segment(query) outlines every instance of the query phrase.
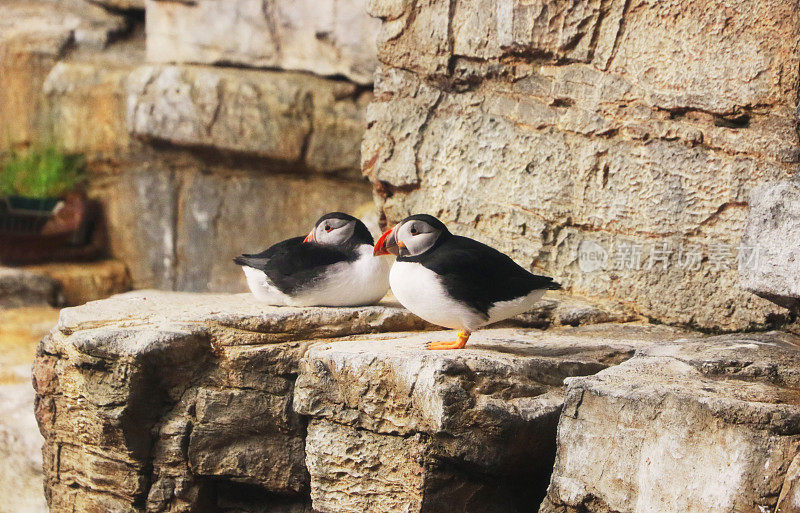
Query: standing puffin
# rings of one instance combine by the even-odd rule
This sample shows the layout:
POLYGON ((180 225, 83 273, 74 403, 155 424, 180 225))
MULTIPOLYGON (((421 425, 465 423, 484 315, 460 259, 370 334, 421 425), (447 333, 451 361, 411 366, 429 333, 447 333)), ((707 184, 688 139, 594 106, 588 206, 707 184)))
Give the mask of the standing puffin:
POLYGON ((355 217, 339 212, 332 212, 321 217, 306 237, 295 237, 278 243, 258 254, 247 254, 234 258, 234 262, 242 267, 250 290, 257 299, 272 305, 303 306, 357 306, 377 303, 387 292, 389 287, 388 278, 390 263, 385 258, 373 258, 373 238, 364 223, 355 217))
POLYGON ((471 333, 481 327, 527 311, 541 298, 546 290, 556 290, 562 287, 551 278, 532 274, 517 264, 508 256, 488 246, 469 238, 453 235, 442 222, 430 215, 411 215, 382 235, 375 246, 374 256, 394 254, 397 258, 391 269, 389 278, 392 291, 400 303, 416 315, 433 324, 459 330, 456 341, 428 343, 428 349, 459 349, 464 347, 471 333))

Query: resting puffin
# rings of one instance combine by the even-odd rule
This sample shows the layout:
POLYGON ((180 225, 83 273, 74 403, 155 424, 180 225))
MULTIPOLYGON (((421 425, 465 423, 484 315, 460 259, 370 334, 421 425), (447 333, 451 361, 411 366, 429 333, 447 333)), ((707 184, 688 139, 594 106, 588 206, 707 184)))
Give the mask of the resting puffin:
POLYGON ((459 330, 456 341, 428 343, 428 349, 459 349, 465 346, 471 332, 485 325, 499 321, 529 310, 543 295, 546 290, 556 290, 562 287, 551 278, 532 274, 517 264, 508 256, 488 246, 469 238, 453 235, 442 222, 432 216, 419 214, 408 217, 382 235, 375 246, 374 256, 394 254, 397 258, 390 271, 390 283, 392 291, 400 303, 416 315, 434 324, 459 330))
POLYGON ((364 223, 355 217, 339 212, 332 212, 321 217, 306 238, 296 237, 278 243, 258 254, 247 254, 234 258, 234 262, 242 267, 250 290, 257 299, 272 305, 303 306, 357 306, 377 303, 387 292, 389 287, 388 278, 390 263, 387 258, 373 258, 373 238, 364 223))

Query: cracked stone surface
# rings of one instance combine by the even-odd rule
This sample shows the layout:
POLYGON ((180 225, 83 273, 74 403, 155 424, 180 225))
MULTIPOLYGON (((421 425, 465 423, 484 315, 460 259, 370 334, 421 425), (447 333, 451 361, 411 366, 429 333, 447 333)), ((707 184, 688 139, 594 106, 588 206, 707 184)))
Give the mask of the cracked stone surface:
POLYGON ((385 305, 356 309, 313 308, 309 309, 277 308, 256 304, 249 295, 208 295, 142 291, 62 310, 57 327, 41 342, 34 368, 37 420, 46 441, 44 448, 45 489, 51 511, 91 510, 182 511, 210 508, 262 511, 257 505, 274 507, 268 511, 306 511, 308 483, 304 460, 304 423, 291 407, 293 387, 300 357, 313 340, 392 330, 419 329, 425 325, 400 307, 385 305))
MULTIPOLYGON (((43 453, 46 497, 52 511, 109 509, 131 511, 311 511, 331 511, 333 497, 341 493, 341 511, 437 511, 450 502, 474 512, 495 503, 512 512, 520 499, 536 492, 528 490, 533 474, 546 475, 554 452, 555 424, 563 398, 560 384, 564 377, 592 373, 630 357, 636 347, 684 336, 679 329, 607 323, 547 332, 514 328, 491 329, 476 334, 469 351, 436 355, 423 349, 425 340, 448 335, 442 332, 403 333, 430 327, 403 309, 388 303, 366 308, 277 308, 258 304, 247 294, 234 295, 139 291, 62 310, 56 328, 40 342, 34 367, 35 411, 45 442, 43 453), (362 493, 375 478, 364 475, 360 462, 370 460, 391 466, 374 503, 362 493), (354 446, 359 457, 341 457, 354 446), (520 469, 530 470, 530 478, 518 478, 520 469), (505 437, 520 438, 518 443, 504 444, 505 437)), ((538 479, 539 497, 547 480, 538 479)), ((542 308, 542 317, 558 309, 542 308)))
POLYGON ((368 128, 362 146, 362 167, 373 182, 389 224, 419 211, 437 215, 455 232, 477 238, 512 255, 521 265, 543 269, 577 294, 621 299, 644 315, 665 322, 732 331, 786 318, 786 312, 738 287, 737 259, 751 189, 762 182, 784 179, 794 173, 799 158, 795 108, 798 91, 798 8, 791 0, 700 1, 598 0, 532 2, 471 0, 411 2, 370 1, 369 12, 382 19, 375 97, 367 112, 368 128))
POLYGON ((35 413, 45 441, 43 455, 46 495, 51 511, 232 512, 450 512, 523 513, 542 505, 542 513, 674 512, 791 511, 797 507, 800 443, 800 366, 800 338, 779 332, 709 336, 661 325, 607 323, 546 329, 492 328, 476 332, 464 351, 426 351, 424 343, 452 336, 450 332, 432 331, 408 312, 389 303, 366 308, 281 308, 258 305, 247 295, 203 294, 139 291, 62 310, 57 326, 40 342, 34 367, 35 413))
POLYGON ((738 334, 691 341, 683 340, 642 349, 630 360, 592 376, 568 379, 564 409, 559 423, 557 456, 553 475, 541 513, 631 513, 638 511, 723 513, 733 511, 797 511, 799 507, 797 458, 800 453, 800 337, 773 332, 764 334, 738 334))
POLYGON ((352 83, 327 80, 296 73, 224 69, 196 66, 143 66, 131 75, 128 85, 128 120, 130 132, 141 137, 168 141, 176 145, 213 147, 281 161, 302 163, 312 170, 329 173, 357 169, 359 159, 359 144, 365 127, 363 108, 372 96, 352 83))
POLYGON ((366 85, 372 84, 374 70, 377 64, 375 44, 380 23, 366 13, 363 0, 314 0, 265 2, 261 0, 203 0, 188 2, 178 2, 166 0, 146 0, 147 14, 148 60, 152 62, 215 64, 304 71, 325 76, 343 76, 354 82, 366 85))
POLYGON ((313 346, 302 361, 294 393, 294 409, 310 418, 306 451, 314 509, 324 513, 345 512, 522 511, 541 500, 544 484, 551 469, 557 420, 565 399, 561 383, 569 376, 590 375, 632 357, 635 350, 679 338, 686 333, 666 327, 606 324, 594 326, 543 331, 504 329, 489 329, 475 333, 464 351, 427 351, 424 342, 446 338, 453 333, 391 334, 365 337, 349 342, 313 346))

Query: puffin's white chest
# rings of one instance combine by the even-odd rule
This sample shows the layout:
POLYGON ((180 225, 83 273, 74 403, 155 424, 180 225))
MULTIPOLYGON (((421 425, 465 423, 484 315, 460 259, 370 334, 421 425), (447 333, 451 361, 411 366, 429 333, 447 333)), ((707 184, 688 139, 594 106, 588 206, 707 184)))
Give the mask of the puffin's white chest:
POLYGON ((443 286, 437 274, 418 263, 412 262, 395 262, 391 269, 389 279, 392 291, 399 302, 414 314, 433 324, 453 329, 462 329, 471 331, 481 326, 486 320, 485 316, 450 297, 443 286))

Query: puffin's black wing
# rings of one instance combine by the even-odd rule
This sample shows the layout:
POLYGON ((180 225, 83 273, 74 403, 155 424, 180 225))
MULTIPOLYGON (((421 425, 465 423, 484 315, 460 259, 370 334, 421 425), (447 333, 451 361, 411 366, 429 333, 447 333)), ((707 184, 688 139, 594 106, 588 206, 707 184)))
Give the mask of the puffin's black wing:
POLYGON ((310 285, 320 278, 329 265, 355 260, 356 255, 339 249, 320 245, 313 242, 303 243, 304 237, 295 237, 276 244, 259 254, 247 254, 234 258, 234 262, 239 265, 251 267, 263 271, 274 285, 284 293, 292 294, 310 285))
POLYGON ((527 295, 533 291, 543 289, 556 290, 562 287, 551 278, 532 274, 514 262, 511 258, 497 250, 472 239, 459 236, 451 236, 433 251, 419 260, 422 265, 438 274, 447 292, 455 299, 463 302, 485 315, 494 303, 516 299, 527 295))

